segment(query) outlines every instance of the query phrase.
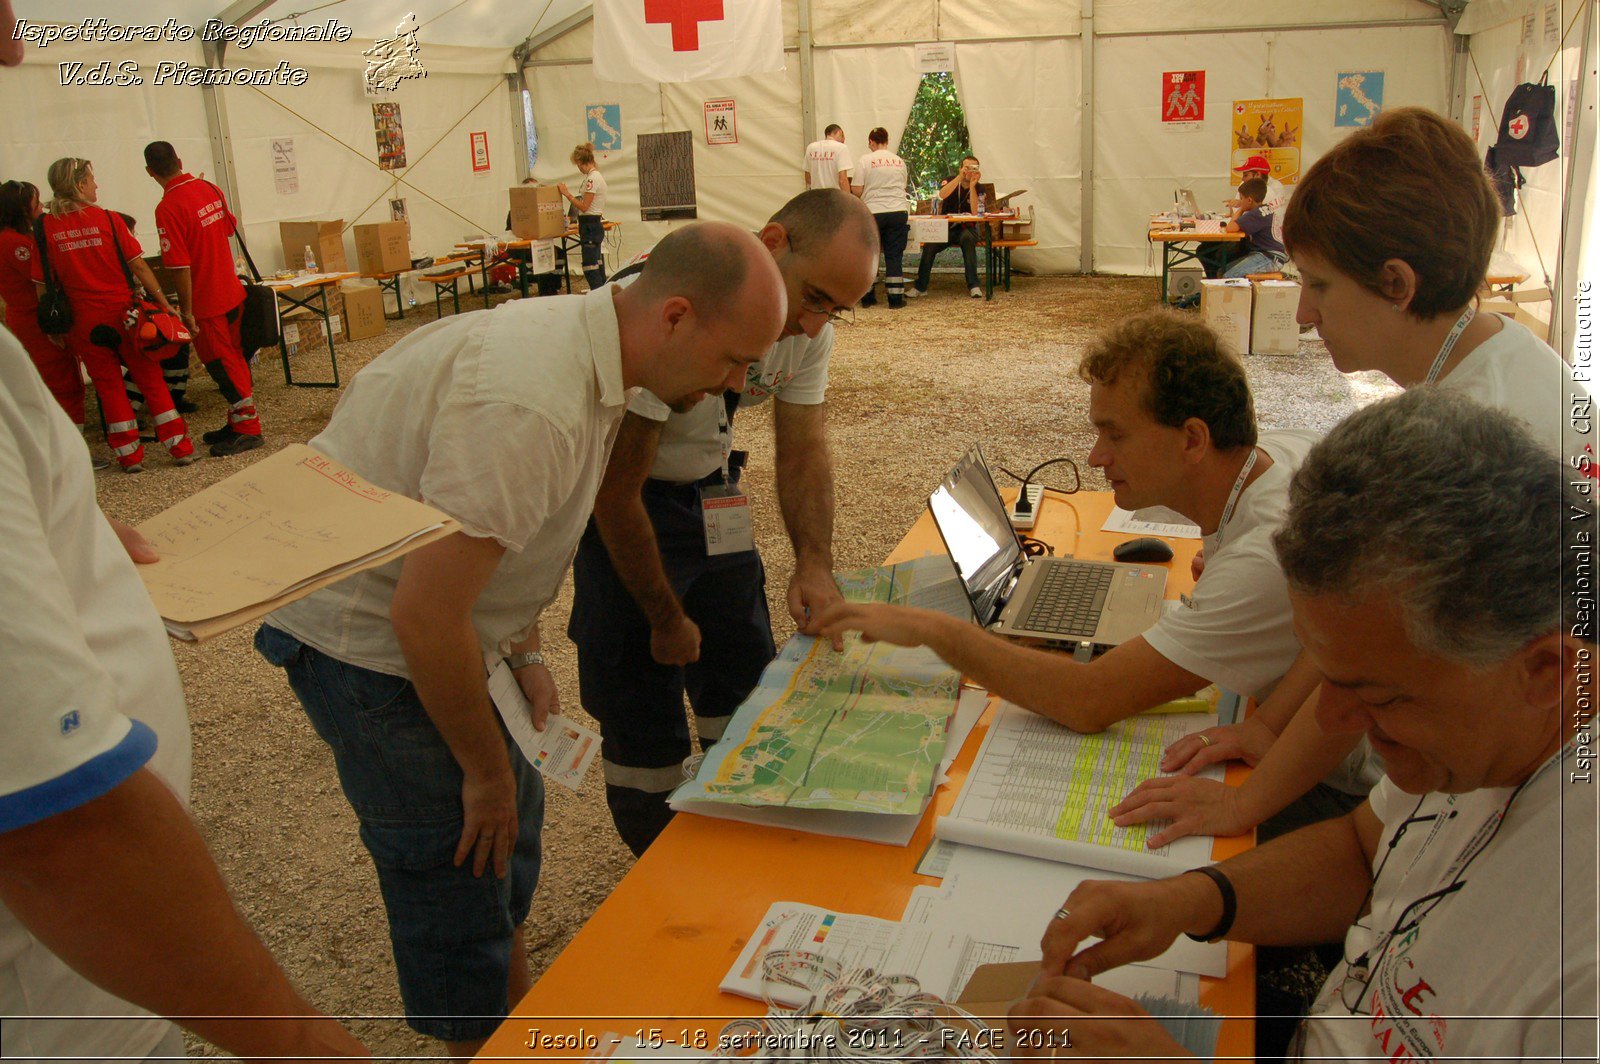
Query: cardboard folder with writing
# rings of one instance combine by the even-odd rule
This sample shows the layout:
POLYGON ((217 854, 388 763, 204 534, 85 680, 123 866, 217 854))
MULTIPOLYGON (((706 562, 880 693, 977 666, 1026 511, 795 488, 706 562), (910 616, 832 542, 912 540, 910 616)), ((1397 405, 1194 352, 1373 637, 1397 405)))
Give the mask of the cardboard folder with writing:
POLYGON ((423 503, 377 487, 306 445, 294 444, 205 489, 138 526, 161 554, 158 563, 136 567, 171 635, 199 642, 251 621, 359 571, 375 567, 458 530, 456 521, 423 503))

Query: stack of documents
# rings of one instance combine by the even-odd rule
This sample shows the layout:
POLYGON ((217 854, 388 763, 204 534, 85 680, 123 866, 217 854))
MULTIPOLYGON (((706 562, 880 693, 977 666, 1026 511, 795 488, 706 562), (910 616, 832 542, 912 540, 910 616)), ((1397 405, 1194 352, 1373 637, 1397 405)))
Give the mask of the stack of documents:
POLYGON ((294 444, 203 490, 137 527, 157 548, 161 560, 136 567, 170 635, 199 642, 253 620, 354 573, 381 565, 458 530, 457 523, 441 512, 402 495, 376 487, 342 465, 304 445, 294 444))

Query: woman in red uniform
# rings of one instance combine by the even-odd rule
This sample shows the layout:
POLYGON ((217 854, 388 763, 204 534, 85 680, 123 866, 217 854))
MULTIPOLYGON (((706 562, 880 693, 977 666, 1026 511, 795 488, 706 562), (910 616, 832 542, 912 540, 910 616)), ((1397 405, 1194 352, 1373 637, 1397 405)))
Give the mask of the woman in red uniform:
MULTIPOLYGON (((135 302, 123 262, 156 304, 171 310, 142 255, 142 248, 118 216, 96 205, 97 187, 89 160, 63 157, 51 165, 47 175, 54 196, 43 219, 45 240, 39 257, 47 256, 71 304, 74 322, 67 336, 67 350, 82 360, 95 387, 107 425, 108 440, 114 457, 126 472, 141 472, 144 457, 135 415, 122 384, 121 366, 126 365, 145 397, 157 438, 165 445, 177 465, 194 461, 194 447, 166 386, 159 363, 145 355, 130 338, 129 310, 135 302)), ((33 280, 43 282, 42 263, 34 263, 33 280)))
POLYGON ((7 181, 0 188, 0 297, 6 304, 5 324, 26 350, 51 393, 81 431, 86 420, 82 379, 76 359, 39 329, 36 314, 38 298, 32 276, 35 248, 31 225, 41 212, 37 188, 29 182, 7 181))

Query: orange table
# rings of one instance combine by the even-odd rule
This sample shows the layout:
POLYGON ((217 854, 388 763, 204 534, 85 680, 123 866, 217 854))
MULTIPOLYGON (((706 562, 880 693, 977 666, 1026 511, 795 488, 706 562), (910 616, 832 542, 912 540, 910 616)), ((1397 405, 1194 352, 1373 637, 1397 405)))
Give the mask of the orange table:
POLYGON ((1160 276, 1160 295, 1163 306, 1167 303, 1168 280, 1171 269, 1175 266, 1199 259, 1199 246, 1179 246, 1212 243, 1237 243, 1247 238, 1243 232, 1221 232, 1197 231, 1191 228, 1181 229, 1169 223, 1152 221, 1146 238, 1151 242, 1160 244, 1162 249, 1162 270, 1160 276))
MULTIPOLYGON (((950 811, 994 712, 991 704, 965 745, 910 844, 901 848, 684 814, 677 816, 483 1048, 481 1058, 582 1059, 584 1049, 607 1033, 659 1038, 693 1047, 713 1048, 726 1020, 765 1013, 761 1004, 719 992, 717 986, 772 903, 782 900, 898 920, 915 886, 937 883, 914 872, 931 839, 934 819, 950 811)), ((1126 537, 1098 531, 1111 509, 1110 493, 1081 493, 1070 498, 1047 494, 1035 536, 1085 558, 1109 558, 1112 545, 1126 537), (1074 508, 1082 525, 1074 529, 1074 508)), ((1226 979, 1201 978, 1201 1003, 1228 1017, 1249 1017, 1254 1011, 1254 954, 1249 946, 1230 942, 1226 979)), ((1232 1018, 1223 1022, 1217 1057, 1253 1058, 1253 1024, 1249 1018, 1232 1018)), ((926 511, 889 559, 898 562, 941 549, 926 511)), ((1167 587, 1170 598, 1193 587, 1188 567, 1199 540, 1170 540, 1175 552, 1167 587)), ((1219 860, 1247 849, 1248 839, 1218 839, 1213 854, 1219 860)), ((531 920, 538 921, 537 898, 531 920)))

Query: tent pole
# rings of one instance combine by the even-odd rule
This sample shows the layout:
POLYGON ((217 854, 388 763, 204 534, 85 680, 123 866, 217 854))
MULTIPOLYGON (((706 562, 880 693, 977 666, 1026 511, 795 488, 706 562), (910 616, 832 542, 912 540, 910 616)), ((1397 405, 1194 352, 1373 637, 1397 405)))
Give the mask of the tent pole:
POLYGON ((1086 274, 1094 272, 1094 64, 1095 40, 1093 0, 1081 0, 1081 46, 1080 197, 1080 272, 1086 274))
POLYGON ((1470 46, 1470 37, 1458 34, 1452 34, 1453 47, 1450 71, 1450 95, 1449 116, 1456 124, 1464 126, 1466 106, 1468 57, 1470 46))
POLYGON ((798 0, 797 6, 798 22, 798 51, 799 55, 802 132, 803 140, 799 154, 804 155, 807 146, 817 139, 817 124, 815 110, 815 82, 812 49, 811 10, 811 0, 798 0))
POLYGON ((1597 140, 1593 123, 1581 118, 1594 104, 1585 98, 1600 86, 1600 79, 1592 76, 1597 58, 1594 51, 1597 33, 1595 3, 1590 0, 1585 18, 1576 82, 1576 99, 1569 104, 1575 115, 1567 157, 1566 187, 1561 210, 1563 225, 1555 279, 1551 287, 1551 346, 1571 364, 1577 365, 1576 339, 1578 334, 1578 285, 1586 252, 1586 227, 1591 184, 1595 181, 1594 162, 1597 140))
POLYGON ((522 45, 513 52, 516 68, 515 72, 506 75, 507 88, 511 98, 511 130, 516 160, 517 179, 519 184, 531 175, 527 136, 527 84, 523 67, 528 53, 522 45))
MULTIPOLYGON (((232 152, 231 135, 225 100, 220 85, 206 85, 201 88, 207 124, 215 181, 223 190, 234 215, 243 223, 245 211, 239 195, 232 152)), ((216 17, 226 26, 236 26, 248 21, 272 5, 275 0, 236 0, 216 17)), ((205 65, 209 69, 221 69, 227 41, 203 41, 202 46, 205 65)))

